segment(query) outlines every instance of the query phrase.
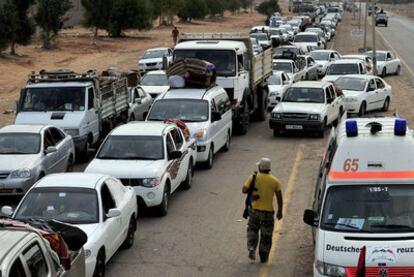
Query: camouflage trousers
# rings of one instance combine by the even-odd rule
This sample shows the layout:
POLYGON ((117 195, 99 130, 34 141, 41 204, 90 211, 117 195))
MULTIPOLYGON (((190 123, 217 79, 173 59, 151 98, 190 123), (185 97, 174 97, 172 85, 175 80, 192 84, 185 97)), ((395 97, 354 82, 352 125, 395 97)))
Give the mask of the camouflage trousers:
POLYGON ((270 252, 272 244, 272 237, 274 226, 274 212, 269 212, 256 210, 249 208, 249 217, 247 231, 247 244, 248 250, 256 250, 257 246, 259 242, 259 231, 260 233, 260 237, 259 254, 261 258, 267 258, 270 252))

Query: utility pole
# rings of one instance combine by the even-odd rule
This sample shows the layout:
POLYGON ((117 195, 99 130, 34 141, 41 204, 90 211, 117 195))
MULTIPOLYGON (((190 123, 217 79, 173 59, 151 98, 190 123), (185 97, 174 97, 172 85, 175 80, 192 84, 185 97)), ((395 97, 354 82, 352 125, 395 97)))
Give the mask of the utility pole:
POLYGON ((355 14, 356 0, 353 0, 353 8, 352 6, 353 14, 353 20, 355 20, 355 14))
POLYGON ((367 50, 367 30, 368 14, 368 3, 366 0, 365 5, 365 11, 364 28, 364 36, 363 47, 365 53, 367 50))
POLYGON ((372 41, 373 65, 373 71, 374 75, 376 75, 378 74, 377 69, 377 65, 376 46, 376 26, 375 11, 375 7, 376 5, 375 0, 373 0, 373 11, 371 15, 372 19, 372 41))
POLYGON ((359 20, 358 29, 361 30, 361 20, 362 6, 362 0, 360 0, 359 5, 359 20))

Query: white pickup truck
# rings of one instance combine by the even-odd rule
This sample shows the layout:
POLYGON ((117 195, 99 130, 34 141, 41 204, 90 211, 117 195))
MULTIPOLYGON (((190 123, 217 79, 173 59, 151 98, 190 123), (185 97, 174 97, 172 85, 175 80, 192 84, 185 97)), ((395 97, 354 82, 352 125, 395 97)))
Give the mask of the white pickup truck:
POLYGON ((128 93, 127 78, 119 76, 98 76, 95 71, 79 74, 69 70, 59 70, 55 71, 43 71, 38 74, 33 73, 29 75, 28 83, 21 91, 20 100, 17 102, 15 124, 40 124, 57 126, 73 137, 77 154, 82 160, 86 160, 89 148, 100 140, 120 122, 126 122, 128 118, 128 93))
POLYGON ((174 53, 174 59, 181 58, 195 58, 209 61, 216 66, 217 74, 217 84, 225 89, 232 103, 233 115, 233 130, 240 134, 246 134, 251 115, 261 121, 265 120, 266 115, 268 90, 266 79, 272 74, 272 68, 271 49, 267 49, 255 55, 249 35, 242 33, 188 33, 180 36, 180 43, 175 46, 174 53))

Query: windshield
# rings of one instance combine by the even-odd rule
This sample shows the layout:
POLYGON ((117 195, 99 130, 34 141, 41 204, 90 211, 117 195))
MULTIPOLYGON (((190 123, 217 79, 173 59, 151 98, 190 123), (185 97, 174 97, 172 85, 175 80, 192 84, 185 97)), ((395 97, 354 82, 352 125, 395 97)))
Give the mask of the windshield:
MULTIPOLYGON (((376 55, 377 61, 386 61, 386 54, 384 53, 378 53, 377 51, 376 55)), ((373 53, 372 52, 369 52, 365 54, 369 56, 372 57, 373 57, 373 53)))
POLYGON ((276 71, 283 71, 287 73, 291 73, 293 72, 293 68, 291 63, 283 62, 275 62, 277 63, 273 63, 273 70, 276 71))
POLYGON ((283 96, 283 98, 282 102, 291 102, 310 103, 324 103, 324 94, 323 89, 319 88, 289 88, 283 96))
POLYGON ((331 230, 353 232, 414 232, 414 185, 394 185, 357 185, 339 186, 330 188, 327 193, 323 215, 321 223, 321 228, 327 230, 331 230))
POLYGON ((47 188, 35 188, 30 191, 24 199, 16 213, 15 218, 21 220, 29 219, 38 217, 56 220, 72 224, 84 224, 99 223, 99 215, 97 195, 95 189, 66 187, 49 187, 47 188))
POLYGON ((143 57, 143 59, 144 59, 161 58, 168 55, 168 50, 149 50, 151 51, 146 51, 143 57))
POLYGON ((267 84, 270 85, 281 85, 281 76, 279 75, 271 75, 267 80, 267 84))
POLYGON ((250 38, 251 37, 258 39, 260 41, 264 41, 268 40, 268 36, 266 34, 262 33, 252 33, 254 34, 250 34, 250 38))
POLYGON ((308 35, 299 35, 295 36, 294 42, 317 42, 317 35, 314 35, 310 34, 308 35))
POLYGON ((155 102, 152 107, 148 116, 148 120, 162 121, 168 118, 172 118, 179 119, 185 122, 204 122, 208 120, 209 116, 209 108, 208 101, 203 100, 183 99, 164 99, 155 102))
POLYGON ((168 86, 168 80, 166 74, 146 74, 142 79, 140 83, 141 85, 146 86, 168 86))
POLYGON ((314 60, 327 61, 328 61, 330 56, 330 52, 316 52, 312 51, 311 53, 310 51, 310 55, 314 60))
POLYGON ((335 81, 336 84, 340 86, 343 90, 360 91, 364 91, 367 81, 362 79, 357 78, 341 77, 335 81))
POLYGON ((134 160, 160 160, 164 158, 163 149, 163 143, 162 136, 141 136, 137 135, 133 136, 121 135, 113 135, 108 137, 104 144, 99 151, 97 155, 97 159, 134 160))
POLYGON ((358 64, 354 63, 355 64, 334 64, 330 65, 327 69, 327 75, 338 75, 355 74, 359 74, 359 71, 358 64))
POLYGON ((269 30, 270 34, 270 35, 275 36, 282 34, 282 30, 278 29, 271 29, 269 30))
POLYGON ((298 49, 296 48, 287 48, 279 47, 273 50, 274 52, 274 56, 278 56, 279 57, 290 54, 291 53, 298 54, 298 49))
POLYGON ((217 76, 235 76, 236 72, 236 55, 235 51, 229 50, 197 50, 190 49, 186 50, 174 50, 175 59, 180 58, 194 58, 208 61, 216 66, 216 70, 217 76))
POLYGON ((25 90, 23 96, 22 111, 85 111, 85 88, 77 87, 55 87, 53 88, 30 88, 25 90))
POLYGON ((0 133, 0 154, 6 155, 17 154, 35 154, 39 153, 41 145, 41 139, 40 134, 24 133, 0 133))

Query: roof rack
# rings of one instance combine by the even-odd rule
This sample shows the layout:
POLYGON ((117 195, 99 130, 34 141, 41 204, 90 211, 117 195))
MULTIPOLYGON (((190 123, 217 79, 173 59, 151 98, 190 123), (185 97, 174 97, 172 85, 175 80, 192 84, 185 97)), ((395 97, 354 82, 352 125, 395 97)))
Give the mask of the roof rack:
POLYGON ((237 39, 237 40, 244 39, 248 39, 249 37, 250 36, 246 33, 238 32, 223 32, 219 33, 184 33, 180 36, 180 40, 184 41, 189 40, 215 40, 213 39, 220 40, 226 40, 237 39))
POLYGON ((58 82, 79 81, 90 81, 98 78, 97 72, 94 70, 90 70, 85 73, 79 74, 81 73, 75 73, 74 71, 66 69, 59 69, 50 71, 42 70, 37 74, 33 71, 29 74, 28 79, 28 83, 54 82, 58 82))

